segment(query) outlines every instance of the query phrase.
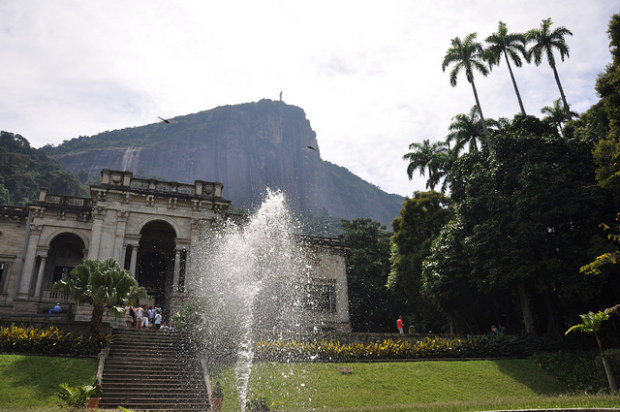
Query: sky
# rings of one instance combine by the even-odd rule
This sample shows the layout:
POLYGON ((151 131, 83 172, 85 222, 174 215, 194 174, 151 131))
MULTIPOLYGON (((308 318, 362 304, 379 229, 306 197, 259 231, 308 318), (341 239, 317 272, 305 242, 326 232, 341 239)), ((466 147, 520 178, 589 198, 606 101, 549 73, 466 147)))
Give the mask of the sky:
MULTIPOLYGON (((611 15, 620 12, 618 0, 535 0, 386 0, 380 1, 352 0, 242 0, 215 1, 105 0, 0 0, 0 129, 24 135, 34 147, 60 144, 65 139, 158 122, 158 116, 167 118, 208 110, 218 106, 278 98, 281 90, 284 102, 303 108, 317 136, 322 159, 344 167, 387 192, 410 197, 415 190, 425 190, 425 178, 408 179, 403 156, 412 142, 445 140, 451 119, 458 113, 468 113, 474 102, 472 90, 464 76, 451 88, 448 71, 442 73, 441 64, 452 38, 476 32, 480 42, 496 31, 501 19, 512 33, 539 27, 542 19, 551 17, 555 26, 564 26, 574 33, 566 38, 571 56, 557 67, 571 110, 582 113, 598 100, 594 86, 598 74, 611 61, 607 28, 611 15)), ((519 109, 506 66, 503 62, 486 77, 475 77, 485 118, 512 117, 519 109)), ((545 59, 540 66, 528 65, 514 70, 527 114, 541 116, 540 109, 560 97, 552 72, 545 59)))

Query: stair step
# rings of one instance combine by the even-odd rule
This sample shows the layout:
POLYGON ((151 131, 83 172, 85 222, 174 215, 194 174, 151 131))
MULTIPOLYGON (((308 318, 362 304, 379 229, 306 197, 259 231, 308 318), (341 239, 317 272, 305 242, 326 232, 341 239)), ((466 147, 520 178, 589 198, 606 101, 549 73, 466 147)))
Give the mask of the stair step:
POLYGON ((112 344, 104 366, 103 379, 103 396, 100 404, 100 408, 115 408, 119 405, 137 410, 204 411, 210 407, 200 365, 196 360, 183 358, 182 354, 187 353, 186 335, 178 332, 167 332, 152 330, 118 329, 113 332, 112 344))

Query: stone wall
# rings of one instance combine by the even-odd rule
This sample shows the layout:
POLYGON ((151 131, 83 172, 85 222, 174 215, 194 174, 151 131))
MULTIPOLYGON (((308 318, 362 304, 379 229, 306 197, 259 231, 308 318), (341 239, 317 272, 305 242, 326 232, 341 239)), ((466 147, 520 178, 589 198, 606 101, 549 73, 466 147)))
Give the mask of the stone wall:
POLYGON ((26 231, 26 218, 28 213, 27 208, 16 208, 2 207, 0 213, 0 261, 3 265, 0 281, 0 315, 3 311, 3 308, 11 304, 11 298, 17 286, 16 282, 19 274, 24 245, 24 239, 26 231))

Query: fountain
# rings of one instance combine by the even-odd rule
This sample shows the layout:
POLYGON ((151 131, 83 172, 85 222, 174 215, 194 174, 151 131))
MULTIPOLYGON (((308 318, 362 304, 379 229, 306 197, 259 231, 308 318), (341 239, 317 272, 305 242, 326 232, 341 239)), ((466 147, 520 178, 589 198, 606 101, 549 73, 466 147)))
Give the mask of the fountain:
POLYGON ((311 270, 308 253, 295 234, 298 227, 287 207, 284 193, 268 191, 267 196, 259 210, 242 226, 231 221, 222 222, 218 227, 203 230, 198 250, 194 249, 191 262, 194 273, 200 274, 189 287, 190 293, 205 302, 203 314, 204 324, 198 326, 202 328, 209 347, 206 351, 213 358, 235 362, 235 375, 240 407, 243 412, 248 396, 248 385, 254 358, 253 344, 258 339, 288 339, 299 335, 311 327, 309 320, 304 314, 305 286, 309 282, 311 270))

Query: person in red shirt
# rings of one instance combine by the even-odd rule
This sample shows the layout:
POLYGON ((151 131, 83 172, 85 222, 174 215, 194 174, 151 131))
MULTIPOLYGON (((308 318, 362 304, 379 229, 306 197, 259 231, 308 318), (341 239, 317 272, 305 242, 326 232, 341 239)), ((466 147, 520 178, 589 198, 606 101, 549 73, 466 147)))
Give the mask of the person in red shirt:
POLYGON ((399 317, 396 322, 398 331, 401 335, 404 334, 404 327, 403 323, 402 316, 399 316, 399 317))

